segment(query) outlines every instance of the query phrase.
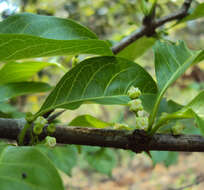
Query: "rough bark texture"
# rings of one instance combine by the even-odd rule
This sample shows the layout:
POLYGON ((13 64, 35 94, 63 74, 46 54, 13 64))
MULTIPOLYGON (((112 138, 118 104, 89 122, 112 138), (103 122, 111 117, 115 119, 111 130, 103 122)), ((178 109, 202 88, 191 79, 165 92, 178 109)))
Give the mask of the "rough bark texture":
MULTIPOLYGON (((199 152, 204 152, 204 138, 200 136, 196 135, 179 135, 175 136, 168 134, 156 134, 150 138, 144 131, 140 130, 131 131, 121 130, 103 129, 99 129, 76 127, 66 127, 58 126, 55 133, 52 135, 57 139, 57 143, 64 144, 70 144, 85 145, 107 147, 123 149, 128 149, 138 153, 142 151, 158 150, 169 151, 176 151, 199 152)), ((18 140, 18 136, 21 130, 24 126, 25 122, 24 120, 0 119, 0 138, 12 140, 18 140)), ((25 139, 25 144, 28 144, 30 137, 28 133, 25 139)), ((44 133, 39 138, 42 139, 47 135, 45 126, 44 133)))

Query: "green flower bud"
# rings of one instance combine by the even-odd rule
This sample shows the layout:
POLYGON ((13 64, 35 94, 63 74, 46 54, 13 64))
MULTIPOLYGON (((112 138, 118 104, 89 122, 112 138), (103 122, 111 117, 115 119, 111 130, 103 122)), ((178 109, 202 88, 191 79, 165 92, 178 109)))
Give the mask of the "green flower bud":
POLYGON ((172 128, 172 131, 173 135, 177 135, 181 134, 185 127, 185 126, 180 123, 176 123, 172 128))
POLYGON ((139 97, 141 94, 141 90, 140 92, 139 88, 135 88, 134 86, 131 86, 127 93, 128 95, 131 99, 135 99, 139 97))
POLYGON ((55 137, 47 136, 45 139, 45 145, 49 147, 54 147, 56 144, 56 138, 55 137))
POLYGON ((148 128, 148 117, 136 117, 136 128, 138 129, 147 130, 148 128))
POLYGON ((114 128, 114 129, 119 130, 129 130, 130 128, 127 124, 121 123, 115 123, 114 128))
POLYGON ((47 124, 47 121, 44 117, 40 116, 35 120, 35 124, 41 124, 43 126, 47 124))
POLYGON ((140 99, 135 99, 130 101, 129 100, 128 104, 130 108, 128 109, 131 111, 137 112, 143 110, 143 108, 142 103, 140 99))
POLYGON ((41 134, 43 130, 43 128, 41 124, 35 124, 33 128, 33 133, 37 135, 41 134))
POLYGON ((27 112, 26 115, 26 117, 25 118, 28 123, 30 123, 34 120, 34 116, 31 112, 27 112))
POLYGON ((48 132, 53 133, 55 132, 56 128, 55 124, 53 123, 52 123, 48 125, 47 130, 48 132))

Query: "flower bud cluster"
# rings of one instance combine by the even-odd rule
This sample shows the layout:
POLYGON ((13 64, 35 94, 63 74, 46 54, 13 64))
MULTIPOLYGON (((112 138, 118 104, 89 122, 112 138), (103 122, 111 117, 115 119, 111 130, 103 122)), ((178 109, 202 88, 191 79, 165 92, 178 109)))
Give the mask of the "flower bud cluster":
POLYGON ((136 117, 136 127, 137 129, 141 129, 146 131, 148 128, 148 117, 136 117))
POLYGON ((26 117, 25 118, 28 123, 31 123, 33 121, 34 117, 34 116, 31 112, 27 112, 26 115, 26 117))
POLYGON ((35 120, 33 130, 34 134, 38 135, 42 133, 43 129, 43 128, 47 123, 47 121, 44 117, 40 116, 35 120))
POLYGON ((148 126, 148 113, 144 111, 144 108, 143 108, 141 99, 139 99, 140 94, 141 96, 141 91, 137 88, 136 88, 133 86, 131 86, 127 93, 128 95, 132 100, 131 100, 128 102, 129 110, 135 112, 137 116, 136 119, 136 128, 139 129, 147 130, 148 126))
POLYGON ((129 110, 135 112, 137 112, 143 110, 142 101, 139 99, 135 99, 133 100, 132 100, 128 102, 129 110))
POLYGON ((127 93, 127 94, 132 100, 128 102, 128 104, 130 111, 136 112, 137 113, 139 111, 143 110, 142 102, 139 98, 140 94, 141 96, 141 91, 137 88, 136 88, 133 86, 131 86, 127 93))
POLYGON ((44 144, 49 147, 54 147, 56 144, 56 138, 55 137, 47 136, 46 135, 45 142, 44 144))
POLYGON ((131 86, 127 93, 127 94, 131 99, 135 99, 139 97, 141 94, 141 90, 140 92, 139 88, 135 88, 134 86, 131 86))
POLYGON ((56 129, 56 127, 54 123, 52 123, 47 126, 47 131, 50 133, 54 133, 56 129))

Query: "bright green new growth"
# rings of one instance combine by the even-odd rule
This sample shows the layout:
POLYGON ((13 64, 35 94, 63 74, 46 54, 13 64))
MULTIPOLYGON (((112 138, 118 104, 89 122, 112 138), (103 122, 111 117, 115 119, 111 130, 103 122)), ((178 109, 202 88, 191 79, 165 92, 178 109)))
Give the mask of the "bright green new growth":
POLYGON ((47 121, 44 117, 40 116, 38 117, 37 118, 34 122, 34 125, 33 130, 34 134, 38 135, 42 133, 43 129, 43 128, 47 123, 47 121))
POLYGON ((25 118, 28 123, 30 123, 34 120, 34 116, 31 112, 27 112, 26 115, 26 117, 25 118))
POLYGON ((132 100, 128 102, 129 110, 137 113, 139 111, 143 110, 142 101, 139 99, 135 99, 133 100, 132 100))
POLYGON ((131 86, 127 93, 127 94, 131 99, 135 99, 139 97, 141 94, 141 90, 140 92, 139 88, 135 88, 134 86, 131 86))
POLYGON ((37 124, 41 125, 42 126, 46 125, 47 123, 47 121, 44 117, 41 116, 37 117, 37 118, 34 123, 37 124))
POLYGON ((146 131, 148 128, 148 117, 136 117, 136 127, 137 129, 141 129, 146 131))
POLYGON ((131 86, 128 91, 127 94, 132 100, 128 102, 129 110, 134 112, 137 113, 139 111, 143 110, 142 102, 138 97, 142 94, 140 90, 138 89, 140 88, 136 88, 133 86, 131 86))
POLYGON ((148 118, 149 114, 145 111, 142 104, 142 100, 138 98, 142 93, 141 92, 138 88, 136 88, 133 86, 131 86, 127 93, 128 95, 132 100, 128 102, 129 110, 134 112, 136 115, 136 124, 135 128, 138 129, 147 131, 148 127, 148 122, 149 124, 148 118))
POLYGON ((35 124, 33 128, 33 133, 36 135, 40 135, 42 133, 43 129, 43 125, 39 124, 35 124))

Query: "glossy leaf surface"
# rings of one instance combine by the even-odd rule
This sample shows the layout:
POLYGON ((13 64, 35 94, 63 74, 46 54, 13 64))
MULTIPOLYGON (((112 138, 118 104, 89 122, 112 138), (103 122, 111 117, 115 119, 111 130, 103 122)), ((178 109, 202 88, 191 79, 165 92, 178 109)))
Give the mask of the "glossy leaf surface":
POLYGON ((110 127, 111 125, 111 123, 108 123, 94 117, 90 115, 81 115, 77 117, 72 120, 69 124, 69 126, 73 126, 86 127, 103 128, 110 127))
POLYGON ((23 13, 15 15, 9 17, 0 23, 0 60, 3 61, 12 60, 16 60, 26 58, 45 57, 52 56, 65 55, 88 54, 113 55, 109 47, 105 41, 98 40, 95 34, 83 26, 71 20, 48 16, 37 15, 28 13, 23 13))
POLYGON ((180 42, 176 44, 170 44, 167 42, 157 42, 154 49, 155 53, 155 66, 156 76, 158 84, 158 91, 157 96, 155 100, 155 104, 151 115, 150 122, 152 124, 159 106, 161 100, 165 92, 170 85, 185 72, 188 68, 194 64, 195 64, 202 60, 204 57, 203 58, 204 51, 192 51, 188 49, 184 43, 185 42, 180 42))
POLYGON ((60 177, 56 169, 46 156, 45 156, 39 151, 32 147, 19 147, 5 146, 1 146, 0 149, 0 186, 2 190, 20 189, 39 190, 64 190, 62 182, 60 177))
POLYGON ((126 104, 129 100, 126 94, 129 88, 133 85, 141 90, 142 93, 157 93, 157 86, 152 78, 142 67, 137 64, 126 59, 106 56, 107 57, 99 57, 87 59, 82 62, 65 74, 48 97, 37 114, 38 115, 45 113, 50 110, 57 108, 75 109, 83 103, 93 102, 103 104, 126 104))
POLYGON ((57 168, 64 172, 68 175, 71 176, 71 171, 73 167, 77 164, 77 150, 75 146, 73 145, 66 145, 68 146, 58 147, 50 148, 43 146, 37 146, 37 148, 47 156, 53 163, 57 168))
POLYGON ((50 90, 51 90, 51 86, 46 83, 38 82, 19 82, 17 83, 12 83, 1 85, 0 86, 0 102, 8 100, 10 98, 11 98, 23 95, 37 93, 42 92, 46 92, 50 90))
MULTIPOLYGON (((58 65, 54 63, 40 62, 8 62, 10 63, 6 63, 0 70, 0 84, 25 81, 29 79, 35 74, 42 69, 48 66, 54 65, 52 66, 58 66, 58 65)), ((60 68, 60 65, 59 66, 60 68)))

